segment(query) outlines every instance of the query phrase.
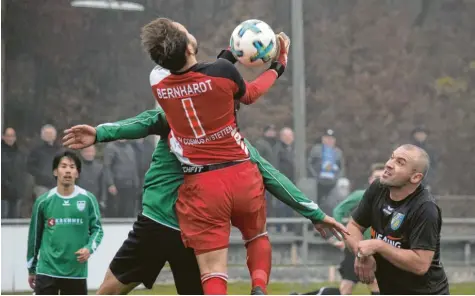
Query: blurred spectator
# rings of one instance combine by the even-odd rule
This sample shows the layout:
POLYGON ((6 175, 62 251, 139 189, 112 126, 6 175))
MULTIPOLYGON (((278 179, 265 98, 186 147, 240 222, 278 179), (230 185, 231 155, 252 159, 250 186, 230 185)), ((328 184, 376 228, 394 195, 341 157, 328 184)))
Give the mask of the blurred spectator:
POLYGON ((25 184, 26 171, 25 171, 23 155, 22 155, 17 146, 16 139, 16 133, 14 129, 8 126, 4 131, 2 136, 1 151, 1 197, 1 206, 2 210, 1 214, 2 218, 19 218, 19 206, 22 199, 22 194, 25 184))
MULTIPOLYGON (((295 182, 294 177, 295 154, 294 143, 294 134, 292 129, 288 127, 283 127, 280 132, 280 139, 276 144, 274 148, 275 162, 275 167, 283 173, 287 177, 293 182, 295 182)), ((282 202, 277 202, 275 209, 276 213, 278 217, 293 217, 293 210, 282 202)), ((291 230, 289 226, 283 225, 282 231, 285 233, 286 229, 291 230)))
POLYGON ((294 178, 295 151, 294 148, 294 133, 292 129, 287 127, 283 127, 280 132, 280 138, 277 142, 274 147, 274 153, 275 165, 277 169, 278 169, 293 182, 295 181, 294 178))
MULTIPOLYGON (((256 141, 255 146, 258 151, 261 155, 264 158, 272 164, 276 164, 275 163, 273 148, 276 143, 276 138, 277 134, 276 130, 275 125, 271 124, 264 128, 263 135, 256 141)), ((271 194, 266 191, 267 217, 276 217, 277 213, 275 211, 275 205, 277 200, 273 199, 271 194)))
POLYGON ((108 216, 119 217, 132 217, 136 215, 135 205, 138 198, 141 186, 136 161, 136 157, 134 149, 131 144, 125 140, 119 140, 119 141, 108 143, 104 150, 104 165, 109 178, 112 180, 112 184, 107 188, 110 195, 107 200, 107 208, 108 216))
POLYGON ((429 155, 431 162, 430 168, 428 173, 426 177, 424 178, 423 183, 426 187, 430 188, 431 182, 434 178, 436 165, 436 160, 434 152, 427 144, 428 132, 425 128, 421 127, 418 127, 413 130, 412 134, 412 144, 413 144, 425 150, 429 155))
POLYGON ((57 132, 55 127, 49 124, 46 124, 41 129, 41 137, 42 143, 31 151, 28 158, 27 167, 29 172, 34 178, 34 191, 36 198, 56 186, 56 179, 53 177, 51 164, 55 155, 61 150, 61 147, 55 143, 57 132))
POLYGON ((102 163, 95 159, 96 155, 96 149, 94 145, 83 149, 80 152, 82 160, 82 165, 81 176, 77 181, 77 185, 89 191, 95 195, 100 205, 102 210, 104 210, 106 205, 107 193, 107 188, 113 184, 111 179, 106 179, 110 176, 105 173, 104 167, 102 163))
POLYGON ((261 156, 271 163, 273 164, 275 163, 274 156, 273 148, 276 144, 277 138, 276 139, 277 133, 275 125, 271 124, 264 128, 263 135, 255 142, 255 146, 261 156))
MULTIPOLYGON (((140 186, 144 185, 144 180, 145 174, 149 169, 155 147, 150 138, 143 138, 132 142, 132 146, 134 149, 136 157, 136 161, 140 186)), ((138 193, 139 195, 136 204, 137 211, 141 210, 142 191, 140 189, 138 193)))
POLYGON ((339 179, 344 177, 345 164, 342 150, 336 146, 336 140, 334 132, 332 129, 328 129, 322 137, 321 142, 314 145, 310 152, 308 160, 308 167, 310 176, 316 179, 317 187, 317 203, 322 204, 332 204, 328 199, 332 190, 334 189, 339 179))

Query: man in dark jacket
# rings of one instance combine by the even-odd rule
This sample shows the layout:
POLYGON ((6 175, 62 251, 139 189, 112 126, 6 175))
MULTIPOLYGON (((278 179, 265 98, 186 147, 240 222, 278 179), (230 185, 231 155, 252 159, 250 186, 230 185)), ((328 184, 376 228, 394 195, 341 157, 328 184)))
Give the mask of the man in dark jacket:
MULTIPOLYGON (((295 160, 294 137, 294 133, 292 129, 288 127, 283 127, 280 132, 280 138, 274 148, 274 153, 275 165, 277 169, 287 177, 295 184, 294 172, 295 160)), ((293 213, 291 209, 284 204, 279 201, 276 205, 276 211, 278 217, 293 217, 293 213)), ((283 225, 282 232, 287 231, 285 229, 292 230, 292 225, 283 225)), ((276 228, 279 230, 279 227, 276 228)))
MULTIPOLYGON (((275 161, 274 157, 275 157, 273 149, 276 143, 276 137, 277 133, 276 130, 275 125, 269 125, 264 129, 263 136, 256 141, 255 146, 256 148, 264 159, 268 160, 271 164, 275 165, 275 161)), ((273 198, 270 193, 266 191, 266 199, 267 213, 267 217, 277 217, 276 206, 277 200, 273 198)))
POLYGON ((276 138, 277 134, 276 130, 275 125, 271 124, 273 125, 269 125, 264 129, 263 136, 258 139, 255 144, 256 149, 258 150, 261 156, 273 164, 275 163, 273 149, 276 143, 276 138))
POLYGON ((57 132, 54 126, 47 124, 41 128, 41 135, 42 143, 32 150, 28 158, 27 167, 30 174, 34 177, 35 181, 34 193, 35 193, 36 198, 49 190, 56 185, 56 181, 51 173, 51 164, 55 156, 61 149, 61 147, 55 143, 57 132))
POLYGON ((137 214, 135 207, 140 191, 141 186, 139 177, 138 168, 136 161, 136 155, 131 143, 124 140, 118 140, 120 141, 108 143, 104 150, 104 163, 108 176, 112 181, 112 185, 108 187, 110 195, 107 202, 107 207, 110 211, 109 214, 115 217, 133 217, 137 214))
POLYGON ((2 218, 19 218, 19 205, 21 201, 25 182, 24 182, 26 175, 23 156, 17 147, 16 138, 16 133, 14 129, 10 127, 6 127, 2 136, 1 151, 1 204, 2 212, 1 214, 2 218))
POLYGON ((338 202, 338 200, 331 201, 330 194, 337 184, 339 179, 345 176, 345 161, 342 150, 336 145, 336 140, 334 131, 331 129, 327 129, 321 139, 321 142, 314 145, 311 150, 308 159, 308 166, 309 175, 315 179, 316 179, 317 193, 317 203, 327 211, 331 212, 338 202))
POLYGON ((105 173, 104 167, 102 163, 95 158, 96 154, 96 149, 94 145, 88 147, 81 150, 80 155, 81 153, 82 162, 81 177, 77 180, 77 184, 81 187, 85 189, 95 195, 102 210, 104 210, 106 202, 107 192, 106 188, 113 184, 111 179, 106 179, 110 176, 105 173))

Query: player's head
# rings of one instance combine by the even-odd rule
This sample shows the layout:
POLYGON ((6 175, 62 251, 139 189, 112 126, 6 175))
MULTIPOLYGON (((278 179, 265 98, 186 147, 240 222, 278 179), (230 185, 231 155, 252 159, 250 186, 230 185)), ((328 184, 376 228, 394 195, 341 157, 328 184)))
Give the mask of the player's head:
POLYGON ((184 68, 191 59, 191 62, 196 62, 196 55, 198 51, 198 45, 194 36, 189 33, 183 25, 166 18, 158 18, 149 23, 142 28, 141 35, 142 45, 153 61, 160 66, 171 71, 178 71, 184 68))
POLYGON ((385 168, 385 164, 383 163, 375 163, 371 165, 370 174, 369 178, 368 179, 369 184, 372 184, 376 179, 380 179, 383 173, 385 168))
POLYGON ((53 173, 59 185, 65 186, 65 187, 69 186, 73 186, 81 171, 81 160, 74 152, 67 150, 56 155, 53 160, 53 173))
POLYGON ((401 188, 408 185, 419 185, 428 171, 430 166, 430 159, 426 151, 416 145, 406 144, 397 148, 392 154, 390 158, 386 163, 384 172, 380 179, 382 184, 392 187, 401 188))

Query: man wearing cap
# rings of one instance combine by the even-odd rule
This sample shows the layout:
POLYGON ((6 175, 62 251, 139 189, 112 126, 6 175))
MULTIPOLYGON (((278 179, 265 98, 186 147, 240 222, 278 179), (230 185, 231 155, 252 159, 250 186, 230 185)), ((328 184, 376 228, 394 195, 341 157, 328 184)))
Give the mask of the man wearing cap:
MULTIPOLYGON (((321 139, 321 143, 315 144, 311 150, 308 160, 308 168, 310 176, 316 179, 317 183, 317 193, 318 197, 317 200, 322 204, 328 204, 327 199, 331 191, 336 185, 339 178, 344 177, 345 169, 345 164, 342 150, 336 146, 335 132, 331 129, 327 129, 321 139)), ((331 211, 333 209, 327 209, 331 211)))

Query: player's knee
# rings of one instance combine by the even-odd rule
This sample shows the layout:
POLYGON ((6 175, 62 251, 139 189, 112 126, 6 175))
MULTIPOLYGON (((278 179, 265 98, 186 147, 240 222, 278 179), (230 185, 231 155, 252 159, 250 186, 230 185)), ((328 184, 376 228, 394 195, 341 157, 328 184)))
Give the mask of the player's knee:
POLYGON ((103 282, 100 287, 96 293, 98 295, 123 295, 127 294, 137 286, 138 286, 138 283, 131 283, 126 285, 126 284, 121 283, 109 269, 107 272, 103 282))

